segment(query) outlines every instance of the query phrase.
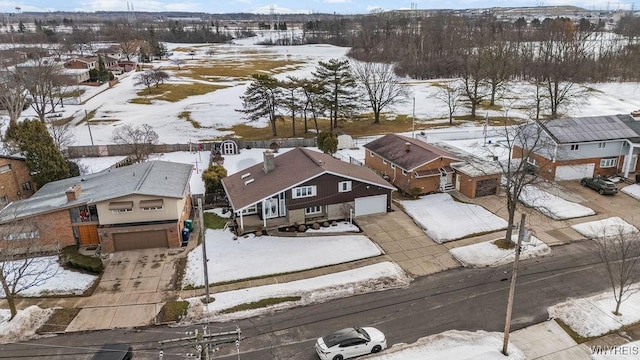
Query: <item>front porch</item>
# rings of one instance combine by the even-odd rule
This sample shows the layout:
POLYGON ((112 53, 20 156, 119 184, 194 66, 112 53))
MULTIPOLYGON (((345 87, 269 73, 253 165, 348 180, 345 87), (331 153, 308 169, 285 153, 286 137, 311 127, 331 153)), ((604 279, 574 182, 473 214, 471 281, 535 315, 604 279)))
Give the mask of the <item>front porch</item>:
POLYGON ((264 220, 259 218, 257 214, 253 215, 242 215, 242 222, 239 215, 235 218, 237 229, 234 229, 238 235, 254 232, 260 230, 266 230, 268 234, 269 232, 284 226, 290 225, 289 222, 288 217, 281 217, 271 218, 266 220, 266 227, 264 220))

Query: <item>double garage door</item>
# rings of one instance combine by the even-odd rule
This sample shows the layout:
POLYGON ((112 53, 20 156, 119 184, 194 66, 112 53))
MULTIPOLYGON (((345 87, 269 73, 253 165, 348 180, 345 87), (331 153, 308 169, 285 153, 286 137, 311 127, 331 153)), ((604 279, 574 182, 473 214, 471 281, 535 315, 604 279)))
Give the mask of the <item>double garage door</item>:
POLYGON ((555 181, 570 180, 582 179, 584 177, 592 177, 594 173, 595 165, 593 164, 582 164, 578 165, 572 165, 560 166, 556 167, 555 181))
POLYGON ((121 251, 142 249, 155 248, 168 248, 167 230, 150 230, 146 231, 125 233, 116 233, 112 234, 115 251, 121 251))
POLYGON ((387 194, 381 195, 358 198, 355 199, 355 216, 369 215, 372 214, 385 213, 387 210, 387 194))

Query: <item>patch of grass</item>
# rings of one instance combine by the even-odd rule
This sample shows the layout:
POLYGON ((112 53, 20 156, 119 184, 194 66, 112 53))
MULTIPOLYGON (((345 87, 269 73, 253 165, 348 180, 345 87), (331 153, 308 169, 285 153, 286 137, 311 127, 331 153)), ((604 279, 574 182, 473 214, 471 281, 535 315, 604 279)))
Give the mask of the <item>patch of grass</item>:
POLYGON ((193 125, 194 128, 198 129, 202 128, 201 124, 197 121, 193 120, 190 115, 191 115, 191 112, 187 111, 182 111, 178 116, 178 118, 183 119, 189 122, 193 125))
POLYGON ((513 241, 507 241, 506 238, 503 238, 493 241, 494 246, 495 244, 499 249, 507 250, 514 249, 516 245, 513 241))
POLYGON ((288 296, 290 297, 269 298, 258 301, 245 304, 238 305, 228 309, 221 311, 221 313, 227 314, 242 311, 254 309, 262 308, 286 302, 298 301, 302 298, 299 296, 288 296))
POLYGON ((41 334, 48 333, 63 332, 68 326, 73 319, 77 316, 81 309, 79 308, 59 308, 61 309, 56 309, 47 322, 40 327, 35 333, 41 334))
POLYGON ((298 61, 291 61, 283 59, 263 59, 243 59, 242 61, 234 60, 219 60, 212 63, 208 61, 207 66, 191 66, 178 71, 178 75, 197 79, 210 81, 214 80, 219 81, 228 78, 233 78, 248 79, 252 74, 259 73, 277 74, 286 71, 295 70, 305 63, 298 61))
POLYGON ((156 323, 160 324, 162 323, 177 322, 181 318, 187 314, 188 307, 189 303, 186 301, 167 301, 163 306, 159 312, 156 317, 156 323))
POLYGON ((85 123, 89 121, 94 118, 97 112, 97 109, 95 109, 88 112, 80 123, 81 124, 85 123))
POLYGON ((593 338, 586 338, 581 336, 574 331, 571 327, 566 324, 561 320, 557 318, 553 320, 576 342, 576 343, 581 344, 593 338))
POLYGON ((76 247, 72 245, 66 247, 61 250, 60 260, 63 266, 74 269, 82 270, 94 274, 102 274, 104 267, 101 259, 97 257, 84 255, 79 253, 76 247))
POLYGON ((499 104, 490 105, 490 101, 489 100, 485 100, 478 104, 478 108, 481 109, 489 110, 500 111, 502 110, 502 106, 498 105, 499 104))
POLYGON ((210 213, 208 212, 203 214, 204 225, 206 228, 213 229, 221 229, 225 227, 223 226, 227 223, 228 219, 220 217, 214 213, 210 213))
POLYGON ((180 290, 182 286, 182 283, 186 269, 187 261, 187 257, 179 257, 175 263, 175 270, 173 274, 172 280, 171 282, 173 290, 180 290))
POLYGON ((61 97, 66 98, 75 98, 85 93, 85 89, 73 89, 75 90, 65 92, 61 94, 61 97))
POLYGON ((178 102, 192 96, 203 95, 226 87, 225 86, 199 83, 194 83, 192 84, 161 84, 157 87, 153 86, 148 89, 145 89, 137 92, 137 95, 141 98, 135 98, 130 100, 131 103, 142 104, 151 104, 153 100, 161 100, 171 102, 178 102))

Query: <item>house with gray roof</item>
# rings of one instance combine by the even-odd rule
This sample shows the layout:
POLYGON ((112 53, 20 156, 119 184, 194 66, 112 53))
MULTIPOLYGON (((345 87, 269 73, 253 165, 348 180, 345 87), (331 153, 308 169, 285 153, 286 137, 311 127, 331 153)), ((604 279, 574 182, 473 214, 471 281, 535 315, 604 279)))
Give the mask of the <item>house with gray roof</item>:
POLYGON ((104 252, 160 247, 181 247, 181 233, 185 219, 189 218, 191 209, 190 180, 193 165, 160 161, 150 161, 118 168, 110 168, 100 172, 61 180, 46 184, 30 198, 12 202, 0 211, 0 232, 4 237, 17 241, 36 238, 45 246, 101 246, 104 252))
POLYGON ((638 154, 640 150, 640 122, 629 114, 617 115, 570 118, 541 121, 526 125, 536 127, 540 130, 540 142, 546 145, 535 149, 524 149, 516 144, 513 149, 512 158, 525 158, 534 169, 534 172, 545 179, 559 181, 580 179, 584 177, 621 175, 625 177, 638 171, 638 154))
POLYGON ((240 232, 254 228, 267 228, 277 226, 343 219, 355 216, 388 212, 391 205, 391 193, 395 188, 368 168, 341 161, 329 155, 312 150, 298 147, 278 155, 269 150, 264 152, 264 161, 224 178, 222 183, 232 209, 236 215, 240 232), (257 217, 261 222, 252 221, 257 217))

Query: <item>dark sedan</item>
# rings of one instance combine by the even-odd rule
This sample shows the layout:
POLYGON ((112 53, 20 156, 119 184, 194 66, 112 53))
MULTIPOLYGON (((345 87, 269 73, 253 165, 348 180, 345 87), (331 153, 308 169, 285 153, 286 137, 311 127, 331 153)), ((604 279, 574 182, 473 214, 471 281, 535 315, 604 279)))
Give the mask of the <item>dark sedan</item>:
POLYGON ((599 177, 594 177, 592 178, 583 178, 581 181, 582 186, 589 187, 597 191, 600 195, 609 194, 615 194, 619 191, 615 183, 607 179, 599 177))

